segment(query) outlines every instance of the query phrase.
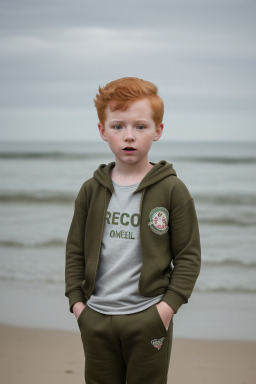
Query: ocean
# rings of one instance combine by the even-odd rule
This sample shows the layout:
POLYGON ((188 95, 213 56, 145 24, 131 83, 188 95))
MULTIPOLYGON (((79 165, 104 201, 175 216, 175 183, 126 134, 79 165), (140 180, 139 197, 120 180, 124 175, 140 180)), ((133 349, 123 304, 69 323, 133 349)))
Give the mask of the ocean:
MULTIPOLYGON (((64 279, 65 243, 73 212, 74 200, 83 182, 90 177, 99 164, 113 161, 113 156, 106 144, 102 142, 1 142, 0 147, 0 174, 1 178, 0 197, 0 322, 12 324, 48 328, 76 329, 76 325, 72 316, 68 312, 68 303, 64 296, 64 279)), ((188 187, 194 199, 199 222, 202 248, 202 269, 193 294, 187 309, 179 311, 174 322, 178 324, 177 336, 194 337, 256 339, 254 328, 256 315, 256 143, 198 143, 159 142, 153 144, 149 158, 154 162, 164 159, 172 163, 178 175, 188 187), (239 311, 245 330, 237 336, 239 324, 229 324, 239 311), (224 315, 211 321, 218 311, 224 315)))

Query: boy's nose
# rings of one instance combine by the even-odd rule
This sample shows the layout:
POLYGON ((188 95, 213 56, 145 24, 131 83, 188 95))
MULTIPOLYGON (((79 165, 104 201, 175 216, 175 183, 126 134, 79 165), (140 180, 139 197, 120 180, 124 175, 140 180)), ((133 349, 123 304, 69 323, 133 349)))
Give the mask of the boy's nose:
POLYGON ((135 141, 135 137, 133 132, 131 128, 130 130, 129 128, 125 130, 125 134, 124 139, 126 141, 135 141))

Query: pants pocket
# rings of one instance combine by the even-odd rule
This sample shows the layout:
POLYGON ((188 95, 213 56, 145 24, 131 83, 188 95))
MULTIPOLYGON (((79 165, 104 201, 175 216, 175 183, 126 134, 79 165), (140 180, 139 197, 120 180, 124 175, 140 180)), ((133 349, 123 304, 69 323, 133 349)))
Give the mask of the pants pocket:
POLYGON ((87 308, 89 308, 87 306, 87 304, 81 312, 77 320, 77 322, 80 328, 81 323, 83 319, 83 317, 85 313, 87 308))
POLYGON ((156 320, 163 331, 167 334, 170 326, 170 324, 167 330, 160 315, 156 305, 153 305, 153 312, 156 320))

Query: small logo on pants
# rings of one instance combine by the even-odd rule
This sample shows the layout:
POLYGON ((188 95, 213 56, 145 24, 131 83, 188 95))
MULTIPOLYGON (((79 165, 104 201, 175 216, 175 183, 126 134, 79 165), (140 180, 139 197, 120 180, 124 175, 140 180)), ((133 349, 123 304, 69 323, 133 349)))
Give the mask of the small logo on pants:
POLYGON ((151 340, 151 344, 157 349, 158 349, 159 351, 162 346, 163 342, 165 339, 163 336, 161 339, 157 339, 151 340))

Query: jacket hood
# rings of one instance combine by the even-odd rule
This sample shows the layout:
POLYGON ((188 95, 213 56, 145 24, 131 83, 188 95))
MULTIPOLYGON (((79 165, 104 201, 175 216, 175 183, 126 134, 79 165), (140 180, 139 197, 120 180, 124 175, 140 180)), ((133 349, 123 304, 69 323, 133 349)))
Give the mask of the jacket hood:
POLYGON ((112 162, 108 164, 109 165, 103 164, 99 165, 98 169, 94 172, 93 176, 97 181, 99 183, 110 190, 113 193, 114 190, 112 182, 110 175, 112 169, 114 168, 115 164, 116 163, 112 162))
MULTIPOLYGON (((137 192, 158 182, 170 176, 177 176, 177 175, 171 164, 163 160, 157 163, 150 163, 154 166, 145 176, 140 183, 136 191, 137 192)), ((94 171, 93 177, 102 185, 107 188, 113 193, 114 189, 110 175, 112 169, 113 169, 116 163, 112 162, 107 165, 101 164, 95 172, 94 171)))

